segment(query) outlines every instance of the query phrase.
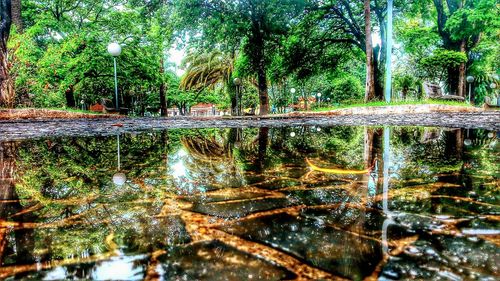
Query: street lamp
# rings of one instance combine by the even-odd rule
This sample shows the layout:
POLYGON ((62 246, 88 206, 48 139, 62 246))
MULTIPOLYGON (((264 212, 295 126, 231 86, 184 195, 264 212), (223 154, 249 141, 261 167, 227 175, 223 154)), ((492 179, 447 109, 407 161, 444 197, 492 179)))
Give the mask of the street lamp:
POLYGON ((233 81, 236 87, 236 115, 240 115, 239 104, 239 90, 241 83, 241 79, 239 78, 235 78, 233 81))
MULTIPOLYGON (((492 90, 494 97, 496 97, 496 92, 497 84, 494 82, 493 82, 489 85, 492 90)), ((497 97, 497 101, 496 105, 499 106, 500 106, 500 97, 497 97)))
POLYGON ((471 91, 472 83, 474 82, 475 78, 472 76, 468 76, 466 79, 469 84, 469 96, 468 101, 470 104, 471 100, 471 91))
POLYGON ((117 67, 116 58, 121 54, 122 50, 121 46, 117 43, 110 43, 107 48, 108 52, 112 57, 113 55, 114 63, 114 73, 115 89, 116 109, 119 110, 118 90, 117 71, 117 67))
POLYGON ((318 105, 321 106, 321 98, 322 94, 321 93, 317 93, 318 99, 318 105))

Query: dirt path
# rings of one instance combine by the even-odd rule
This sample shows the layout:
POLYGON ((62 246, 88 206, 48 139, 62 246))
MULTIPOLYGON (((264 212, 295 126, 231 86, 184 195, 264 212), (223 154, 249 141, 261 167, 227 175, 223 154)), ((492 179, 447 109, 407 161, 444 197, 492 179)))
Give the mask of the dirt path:
POLYGON ((322 114, 295 116, 289 115, 258 117, 239 117, 223 118, 219 117, 205 118, 186 117, 182 118, 128 118, 112 119, 108 118, 82 119, 60 119, 14 120, 0 121, 0 141, 29 139, 47 137, 74 136, 114 135, 126 132, 138 132, 150 130, 156 130, 180 128, 202 128, 219 127, 223 128, 240 127, 273 127, 296 126, 337 126, 341 125, 354 126, 377 126, 381 125, 396 126, 421 126, 459 128, 477 128, 495 131, 500 131, 500 111, 487 111, 483 112, 475 112, 457 113, 453 112, 443 113, 436 112, 428 113, 393 114, 328 115, 322 114))

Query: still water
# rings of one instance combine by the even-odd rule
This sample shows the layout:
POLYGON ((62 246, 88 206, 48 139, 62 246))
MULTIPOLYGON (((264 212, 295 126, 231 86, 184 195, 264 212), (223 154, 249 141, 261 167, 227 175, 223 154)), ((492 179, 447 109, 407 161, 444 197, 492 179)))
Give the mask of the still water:
POLYGON ((0 143, 0 278, 12 279, 189 280, 282 280, 299 279, 322 280, 342 279, 397 280, 413 278, 427 280, 498 280, 500 260, 500 145, 497 133, 480 130, 398 127, 290 127, 292 128, 204 129, 158 131, 107 137, 42 139, 0 143))

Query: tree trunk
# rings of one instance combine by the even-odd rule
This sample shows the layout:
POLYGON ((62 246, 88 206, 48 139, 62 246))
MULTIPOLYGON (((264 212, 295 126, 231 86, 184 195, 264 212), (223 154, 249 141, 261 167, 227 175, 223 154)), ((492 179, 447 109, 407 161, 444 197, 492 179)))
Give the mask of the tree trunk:
MULTIPOLYGON (((466 85, 465 81, 466 67, 466 63, 464 62, 460 64, 459 68, 458 83, 457 87, 458 87, 457 91, 457 95, 463 97, 465 97, 466 85)), ((460 46, 460 52, 465 53, 466 53, 465 46, 466 48, 466 41, 464 40, 462 40, 460 46)))
POLYGON ((14 103, 14 97, 15 95, 13 81, 9 74, 10 66, 8 60, 8 53, 7 44, 10 34, 10 30, 12 22, 11 13, 11 4, 10 0, 0 0, 0 14, 1 18, 0 27, 0 106, 12 107, 14 103))
POLYGON ((166 85, 164 79, 164 62, 163 57, 160 61, 160 68, 161 82, 159 91, 160 101, 160 115, 163 116, 167 116, 168 114, 166 98, 166 85))
POLYGON ((269 102, 267 84, 266 72, 264 63, 264 59, 263 56, 260 60, 258 70, 258 87, 259 91, 260 109, 259 115, 267 115, 269 111, 269 102))
POLYGON ((23 32, 23 25, 21 13, 22 9, 21 8, 21 0, 11 0, 12 5, 11 9, 12 15, 12 21, 15 26, 16 26, 18 34, 23 32))
POLYGON ((374 89, 375 95, 374 100, 384 100, 384 87, 385 65, 385 60, 382 55, 381 52, 382 48, 378 46, 376 46, 373 50, 373 68, 372 70, 374 78, 374 89))
POLYGON ((446 80, 447 78, 446 85, 446 89, 449 95, 456 95, 458 94, 459 74, 459 67, 449 67, 447 70, 447 75, 446 80))
POLYGON ((67 107, 73 108, 76 107, 76 104, 74 96, 74 87, 73 85, 69 85, 71 86, 66 90, 65 94, 66 102, 67 107))
POLYGON ((266 158, 267 148, 269 140, 269 128, 263 127, 259 129, 258 144, 258 157, 255 159, 257 160, 256 167, 258 172, 260 172, 264 170, 266 158))
POLYGON ((256 67, 258 87, 260 106, 259 115, 267 115, 269 111, 269 102, 267 82, 266 69, 265 57, 264 50, 264 39, 261 33, 260 23, 254 21, 253 25, 252 36, 250 42, 253 46, 253 66, 256 67))
POLYGON ((365 27, 365 34, 366 54, 366 58, 367 62, 366 65, 366 82, 365 99, 365 103, 375 98, 374 68, 373 59, 373 52, 371 34, 371 25, 370 4, 370 0, 364 0, 364 5, 365 27))

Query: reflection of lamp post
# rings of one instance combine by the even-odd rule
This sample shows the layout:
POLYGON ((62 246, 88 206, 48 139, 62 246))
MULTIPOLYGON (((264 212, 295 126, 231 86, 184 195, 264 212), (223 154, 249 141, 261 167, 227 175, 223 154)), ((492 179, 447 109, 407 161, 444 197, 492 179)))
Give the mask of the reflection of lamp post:
POLYGON ((212 105, 212 115, 215 116, 216 114, 215 105, 212 105))
POLYGON ((242 102, 240 101, 239 100, 239 94, 240 90, 241 80, 240 78, 235 78, 233 81, 236 87, 236 115, 240 115, 239 104, 242 102))
POLYGON ((468 103, 472 102, 471 101, 471 96, 472 84, 474 81, 475 80, 473 76, 468 76, 466 79, 466 80, 469 84, 469 92, 468 103))
POLYGON ((472 142, 470 138, 469 137, 469 129, 467 129, 466 138, 464 141, 464 145, 467 146, 473 145, 472 144, 472 142))
POLYGON ((120 45, 117 43, 110 43, 107 48, 108 49, 108 53, 113 56, 114 62, 114 71, 115 89, 116 109, 119 110, 118 90, 117 70, 116 56, 117 58, 121 53, 122 50, 120 45))
POLYGON ((125 184, 126 180, 126 176, 125 174, 120 172, 121 167, 120 150, 120 135, 117 135, 117 167, 118 171, 115 175, 114 173, 112 180, 115 185, 121 186, 125 184))

